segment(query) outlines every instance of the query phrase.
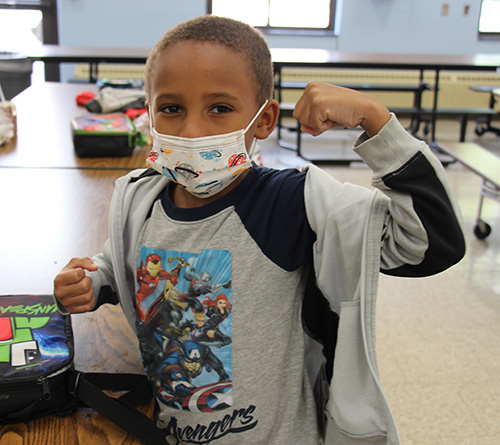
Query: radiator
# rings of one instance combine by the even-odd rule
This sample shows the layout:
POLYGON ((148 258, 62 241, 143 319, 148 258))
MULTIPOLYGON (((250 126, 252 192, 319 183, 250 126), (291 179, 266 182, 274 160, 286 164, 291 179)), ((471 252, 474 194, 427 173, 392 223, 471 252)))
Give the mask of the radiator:
MULTIPOLYGON (((308 81, 315 80, 343 85, 367 83, 381 85, 414 85, 418 84, 420 77, 419 71, 397 70, 363 70, 341 69, 299 69, 291 68, 282 70, 282 81, 308 81)), ((500 73, 481 72, 444 71, 440 72, 439 85, 438 106, 446 108, 459 107, 488 107, 490 97, 489 93, 481 93, 472 91, 468 88, 473 85, 487 85, 500 88, 500 73)), ((404 92, 370 92, 370 94, 378 98, 386 105, 391 107, 410 107, 413 103, 413 94, 404 92)), ((284 102, 295 102, 301 94, 297 91, 284 91, 282 97, 284 102)), ((431 107, 433 103, 433 91, 424 91, 422 103, 424 107, 431 107)), ((424 72, 424 81, 434 86, 435 78, 434 71, 424 72)))
MULTIPOLYGON (((98 64, 98 79, 140 79, 144 79, 145 65, 143 64, 98 64)), ((88 64, 75 64, 74 75, 74 79, 81 81, 89 79, 90 69, 88 64)))
MULTIPOLYGON (((287 68, 282 71, 283 81, 309 81, 313 80, 345 85, 362 83, 400 85, 416 85, 419 81, 419 71, 399 70, 355 70, 351 69, 287 68)), ((447 108, 458 107, 489 107, 489 94, 471 91, 468 86, 477 85, 487 85, 500 88, 500 73, 481 72, 443 71, 440 76, 439 106, 447 108)), ((98 78, 125 79, 143 79, 145 66, 140 64, 100 64, 98 68, 98 78)), ((410 107, 413 103, 413 94, 398 92, 369 92, 374 96, 378 98, 389 107, 410 107)), ((86 81, 89 77, 89 66, 85 64, 75 64, 74 79, 86 81)), ((301 92, 288 90, 283 92, 282 101, 287 102, 296 102, 301 92)), ((433 102, 433 93, 426 90, 423 94, 423 107, 431 107, 433 102)), ((434 72, 429 71, 424 74, 424 81, 434 85, 434 72)), ((500 106, 497 107, 500 112, 500 106)))

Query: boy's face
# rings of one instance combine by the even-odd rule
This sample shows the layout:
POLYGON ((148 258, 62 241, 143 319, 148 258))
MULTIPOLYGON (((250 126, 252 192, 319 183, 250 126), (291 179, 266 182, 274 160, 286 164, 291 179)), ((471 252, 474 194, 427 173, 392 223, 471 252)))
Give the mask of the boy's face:
MULTIPOLYGON (((222 134, 246 128, 258 110, 256 85, 249 64, 243 55, 223 45, 209 42, 183 41, 166 48, 158 59, 151 81, 150 96, 148 102, 148 108, 155 128, 159 133, 190 138, 222 134)), ((246 134, 247 151, 251 145, 259 119, 246 134)))

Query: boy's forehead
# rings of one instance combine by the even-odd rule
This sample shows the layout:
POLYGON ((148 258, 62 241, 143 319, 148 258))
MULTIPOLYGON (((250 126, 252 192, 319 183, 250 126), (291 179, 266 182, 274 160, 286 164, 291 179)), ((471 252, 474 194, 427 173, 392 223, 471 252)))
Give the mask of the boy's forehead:
POLYGON ((210 55, 210 58, 229 58, 234 60, 238 64, 243 64, 248 66, 249 62, 244 53, 235 49, 218 42, 190 40, 185 40, 174 43, 166 47, 161 53, 160 58, 178 58, 178 57, 191 59, 193 62, 206 63, 206 60, 200 60, 200 55, 210 55))
POLYGON ((219 82, 224 85, 243 88, 256 94, 257 88, 255 77, 245 56, 234 49, 216 42, 198 41, 189 40, 174 43, 165 48, 159 55, 153 75, 154 79, 153 83, 156 87, 172 85, 174 78, 186 85, 197 80, 206 84, 219 82))

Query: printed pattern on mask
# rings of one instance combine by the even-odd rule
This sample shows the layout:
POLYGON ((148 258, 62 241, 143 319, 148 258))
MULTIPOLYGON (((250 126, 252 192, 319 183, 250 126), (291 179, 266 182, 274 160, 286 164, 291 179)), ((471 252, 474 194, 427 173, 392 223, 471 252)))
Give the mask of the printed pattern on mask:
POLYGON ((153 147, 146 161, 147 165, 161 173, 173 181, 179 184, 192 194, 198 197, 209 197, 221 191, 234 181, 241 173, 252 166, 246 151, 245 142, 243 131, 203 138, 182 138, 159 134, 153 128, 153 147))

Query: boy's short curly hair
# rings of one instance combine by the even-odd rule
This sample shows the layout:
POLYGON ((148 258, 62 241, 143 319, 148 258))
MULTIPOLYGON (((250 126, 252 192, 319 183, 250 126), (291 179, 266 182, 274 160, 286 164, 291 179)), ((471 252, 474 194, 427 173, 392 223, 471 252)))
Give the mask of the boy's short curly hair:
POLYGON ((266 99, 270 99, 273 93, 274 82, 271 55, 267 42, 261 32, 246 23, 227 18, 210 15, 205 15, 187 21, 178 25, 165 33, 152 50, 146 63, 145 78, 145 87, 148 98, 150 94, 151 81, 157 60, 165 49, 176 43, 189 40, 218 43, 226 46, 242 54, 248 61, 254 76, 258 103, 263 103, 266 99))

